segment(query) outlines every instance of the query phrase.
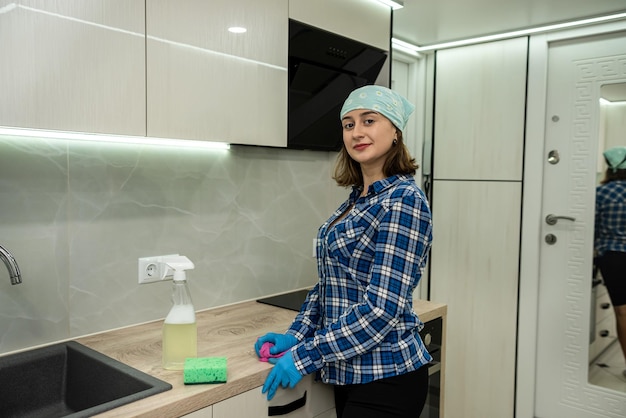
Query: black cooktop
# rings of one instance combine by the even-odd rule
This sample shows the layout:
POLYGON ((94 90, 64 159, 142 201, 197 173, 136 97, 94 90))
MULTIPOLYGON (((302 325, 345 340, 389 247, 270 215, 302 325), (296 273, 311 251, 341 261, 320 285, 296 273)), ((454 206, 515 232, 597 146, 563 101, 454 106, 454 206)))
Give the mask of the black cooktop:
POLYGON ((309 291, 306 289, 301 290, 260 299, 257 302, 271 305, 296 311, 299 311, 309 291))

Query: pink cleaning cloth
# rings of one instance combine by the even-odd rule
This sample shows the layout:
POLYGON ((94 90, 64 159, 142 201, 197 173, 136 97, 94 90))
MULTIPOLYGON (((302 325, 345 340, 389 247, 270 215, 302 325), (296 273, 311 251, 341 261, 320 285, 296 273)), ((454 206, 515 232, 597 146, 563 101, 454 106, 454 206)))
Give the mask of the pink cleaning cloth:
POLYGON ((268 362, 270 358, 278 358, 284 355, 285 351, 281 352, 277 354, 272 354, 270 353, 270 349, 275 345, 269 342, 265 342, 260 349, 260 361, 267 362, 268 362))

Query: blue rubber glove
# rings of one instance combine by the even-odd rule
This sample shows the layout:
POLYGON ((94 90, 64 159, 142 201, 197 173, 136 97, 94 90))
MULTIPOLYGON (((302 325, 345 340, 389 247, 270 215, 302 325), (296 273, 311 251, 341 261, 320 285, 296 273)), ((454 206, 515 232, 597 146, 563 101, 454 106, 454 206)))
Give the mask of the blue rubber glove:
POLYGON ((285 388, 292 388, 303 378, 302 374, 296 369, 291 350, 281 357, 279 358, 272 358, 271 362, 275 364, 265 381, 262 389, 262 393, 267 393, 267 401, 271 400, 274 396, 279 385, 285 388))
POLYGON ((295 336, 288 334, 268 333, 260 337, 259 337, 255 343, 255 349, 256 353, 260 358, 260 350, 262 346, 265 342, 269 342, 275 345, 270 348, 270 354, 275 355, 288 350, 292 347, 296 345, 298 341, 295 336))

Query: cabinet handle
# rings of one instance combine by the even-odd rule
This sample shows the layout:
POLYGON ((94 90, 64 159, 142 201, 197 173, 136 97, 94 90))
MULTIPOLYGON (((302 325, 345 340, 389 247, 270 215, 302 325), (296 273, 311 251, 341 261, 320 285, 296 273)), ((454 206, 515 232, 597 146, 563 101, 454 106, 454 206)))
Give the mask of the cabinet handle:
POLYGON ((609 309, 611 305, 609 304, 611 303, 602 303, 601 306, 602 309, 609 309))
POLYGON ((302 407, 306 404, 306 399, 307 395, 306 390, 304 394, 301 398, 295 400, 292 402, 285 405, 273 406, 268 407, 268 416, 276 416, 285 415, 294 411, 302 407))
POLYGON ((608 337, 610 333, 608 330, 601 330, 599 333, 600 337, 608 337))
POLYGON ((433 360, 425 366, 428 367, 428 372, 429 376, 431 376, 441 371, 441 363, 433 360))

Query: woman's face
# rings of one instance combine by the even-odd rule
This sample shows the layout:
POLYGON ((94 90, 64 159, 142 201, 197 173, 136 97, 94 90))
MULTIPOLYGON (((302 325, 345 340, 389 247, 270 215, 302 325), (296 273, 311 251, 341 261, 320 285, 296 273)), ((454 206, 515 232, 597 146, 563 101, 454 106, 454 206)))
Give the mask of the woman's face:
POLYGON ((360 164, 362 169, 371 168, 380 168, 381 173, 385 161, 396 137, 396 128, 386 117, 374 111, 363 109, 355 109, 344 116, 342 120, 344 145, 350 157, 360 164))

